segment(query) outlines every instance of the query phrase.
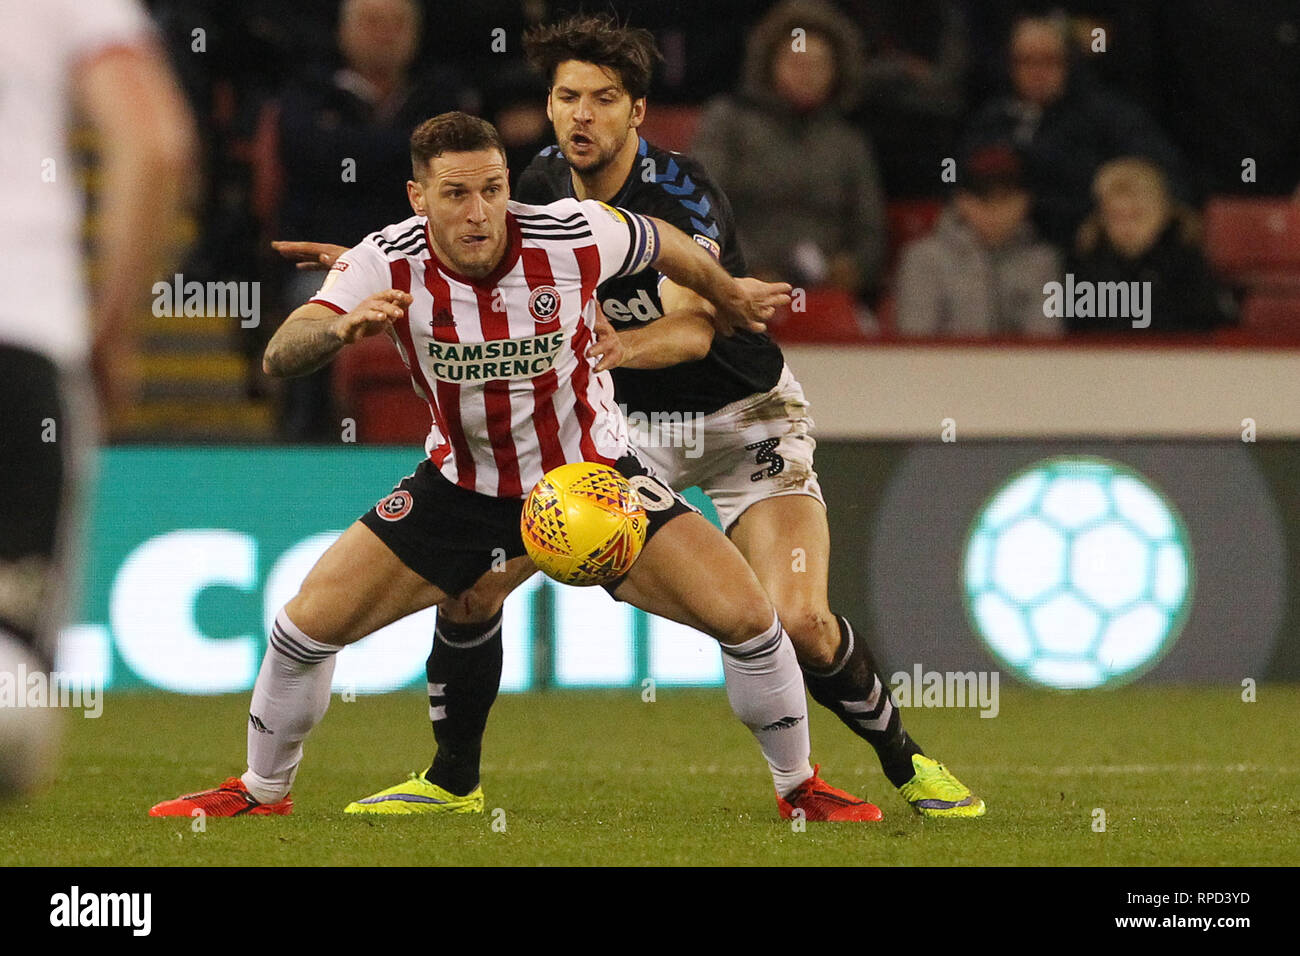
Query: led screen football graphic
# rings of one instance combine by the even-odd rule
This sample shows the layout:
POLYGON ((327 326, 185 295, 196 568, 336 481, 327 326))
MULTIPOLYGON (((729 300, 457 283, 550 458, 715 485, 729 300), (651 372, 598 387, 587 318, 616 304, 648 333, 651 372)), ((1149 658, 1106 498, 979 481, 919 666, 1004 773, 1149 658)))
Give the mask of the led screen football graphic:
POLYGON ((1125 465, 1095 457, 1068 456, 1043 460, 1014 476, 980 509, 967 539, 962 588, 973 629, 1002 664, 1028 683, 1061 689, 1084 689, 1132 681, 1153 665, 1176 640, 1192 603, 1193 563, 1187 531, 1173 505, 1142 476, 1125 465))

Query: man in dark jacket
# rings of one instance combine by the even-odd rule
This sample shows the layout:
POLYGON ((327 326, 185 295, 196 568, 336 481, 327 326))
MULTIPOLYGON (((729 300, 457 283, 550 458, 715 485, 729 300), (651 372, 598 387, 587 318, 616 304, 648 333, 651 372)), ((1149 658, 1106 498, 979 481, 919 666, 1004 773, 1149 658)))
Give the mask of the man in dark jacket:
MULTIPOLYGON (((411 0, 345 0, 340 9, 338 44, 343 64, 332 70, 320 70, 289 86, 280 99, 278 134, 279 167, 285 184, 277 231, 289 237, 310 236, 349 246, 359 243, 378 223, 397 221, 409 214, 406 195, 398 185, 409 176, 409 138, 411 129, 426 117, 463 106, 453 76, 411 77, 420 33, 420 8, 411 0)), ((332 403, 328 368, 287 383, 280 418, 280 438, 290 441, 337 441, 339 425, 332 403)), ((289 276, 283 296, 285 303, 300 303, 316 289, 318 277, 299 273, 289 276)))
POLYGON ((1011 140, 1025 157, 1027 178, 1034 200, 1034 220, 1042 237, 1063 248, 1072 248, 1078 227, 1089 211, 1090 188, 1096 171, 1105 161, 1122 156, 1146 156, 1167 172, 1178 196, 1185 195, 1185 164, 1179 152, 1142 109, 1114 93, 1101 88, 1080 70, 1072 69, 1068 34, 1064 22, 1041 17, 1024 17, 1014 25, 1009 46, 1011 94, 988 103, 970 123, 967 140, 972 144, 1011 140))

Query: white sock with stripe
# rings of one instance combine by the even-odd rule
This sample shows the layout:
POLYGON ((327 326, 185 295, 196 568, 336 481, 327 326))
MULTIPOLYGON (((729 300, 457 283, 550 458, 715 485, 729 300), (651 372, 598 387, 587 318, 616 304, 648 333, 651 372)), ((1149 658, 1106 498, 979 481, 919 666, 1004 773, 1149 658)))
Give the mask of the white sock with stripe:
POLYGON ((722 656, 728 699, 734 712, 755 736, 771 771, 775 788, 780 795, 787 795, 812 775, 807 709, 803 680, 792 643, 776 617, 766 632, 738 645, 722 645, 722 656))
POLYGON ((342 648, 314 640, 294 625, 282 608, 277 614, 266 653, 255 684, 250 709, 247 741, 248 771, 241 777, 251 795, 261 803, 277 803, 288 794, 302 758, 304 739, 323 717, 328 707, 336 654, 342 648))

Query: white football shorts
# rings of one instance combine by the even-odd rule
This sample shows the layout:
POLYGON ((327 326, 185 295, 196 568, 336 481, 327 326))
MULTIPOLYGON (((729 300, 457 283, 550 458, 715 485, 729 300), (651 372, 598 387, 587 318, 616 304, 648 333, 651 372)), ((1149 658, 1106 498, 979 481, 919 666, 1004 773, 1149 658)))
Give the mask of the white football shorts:
POLYGON ((825 504, 812 462, 816 443, 810 433, 813 424, 802 388, 786 366, 775 388, 731 403, 710 414, 694 413, 655 414, 633 412, 628 415, 629 436, 640 457, 650 465, 656 475, 678 491, 697 485, 708 495, 717 511, 725 532, 751 504, 769 498, 791 495, 808 495, 825 504))

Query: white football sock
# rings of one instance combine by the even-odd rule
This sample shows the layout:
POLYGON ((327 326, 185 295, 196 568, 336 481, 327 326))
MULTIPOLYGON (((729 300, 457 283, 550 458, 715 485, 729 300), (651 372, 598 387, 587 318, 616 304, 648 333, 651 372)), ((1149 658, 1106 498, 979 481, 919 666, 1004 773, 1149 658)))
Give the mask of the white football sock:
POLYGON ((24 640, 0 626, 0 675, 10 687, 13 697, 6 693, 0 699, 0 798, 30 794, 53 779, 57 763, 57 746, 62 726, 62 712, 56 707, 58 690, 52 682, 48 684, 51 706, 23 706, 29 689, 28 679, 37 674, 49 676, 49 668, 24 640))
POLYGON ((250 794, 261 803, 276 803, 288 794, 302 758, 303 742, 308 734, 322 719, 328 707, 336 654, 341 648, 314 640, 295 626, 282 608, 277 614, 267 650, 256 681, 251 702, 247 737, 248 771, 241 777, 250 794))
POLYGON ((734 713, 750 728, 767 760, 777 792, 784 797, 812 775, 807 705, 802 675, 793 646, 777 618, 766 632, 738 645, 722 645, 722 658, 728 698, 734 713))

